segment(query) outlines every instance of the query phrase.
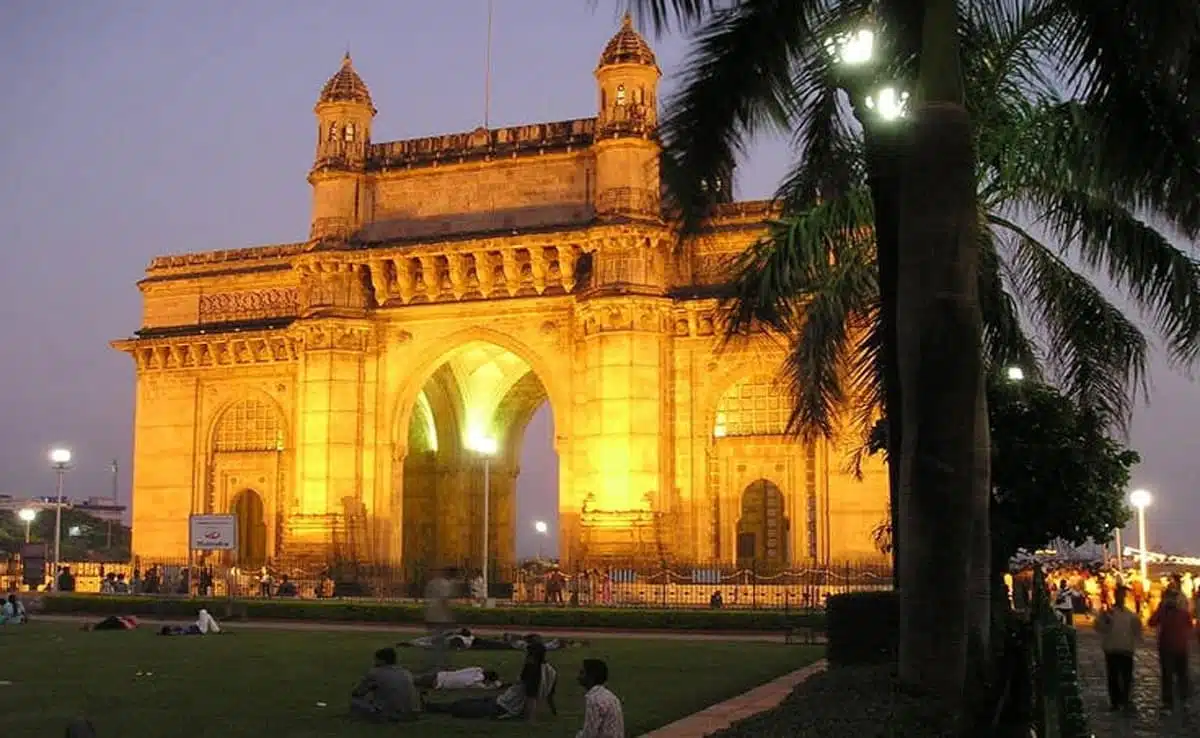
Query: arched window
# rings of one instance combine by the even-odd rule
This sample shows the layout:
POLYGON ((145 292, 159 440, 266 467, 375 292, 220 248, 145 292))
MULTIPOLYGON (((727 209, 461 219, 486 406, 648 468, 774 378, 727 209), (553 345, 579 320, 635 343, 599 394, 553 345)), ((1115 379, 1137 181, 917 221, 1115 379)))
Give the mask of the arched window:
POLYGON ((213 438, 213 451, 220 452, 277 451, 283 450, 283 431, 278 412, 274 406, 267 401, 255 399, 246 399, 237 402, 224 411, 217 423, 213 438))
POLYGON ((333 142, 338 140, 338 127, 336 122, 330 122, 328 129, 327 141, 333 142))
POLYGON ((355 132, 355 125, 352 123, 347 123, 344 130, 344 140, 347 142, 353 142, 355 139, 356 130, 355 132))
POLYGON ((623 84, 619 84, 616 91, 616 105, 622 106, 626 104, 626 89, 623 84))
POLYGON ((785 434, 792 407, 791 395, 785 387, 768 375, 757 374, 739 381, 726 391, 718 403, 713 431, 714 437, 759 436, 772 436, 785 434))

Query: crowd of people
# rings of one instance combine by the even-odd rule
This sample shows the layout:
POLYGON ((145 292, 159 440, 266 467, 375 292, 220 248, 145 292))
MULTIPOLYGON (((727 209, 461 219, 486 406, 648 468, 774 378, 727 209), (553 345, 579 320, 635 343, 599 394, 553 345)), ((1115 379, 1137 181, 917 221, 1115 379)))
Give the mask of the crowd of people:
MULTIPOLYGON (((1146 629, 1152 631, 1160 664, 1160 686, 1162 710, 1169 713, 1187 700, 1191 689, 1189 671, 1191 641, 1200 633, 1195 626, 1200 610, 1200 586, 1194 586, 1191 576, 1176 574, 1154 581, 1147 581, 1136 573, 1098 572, 1054 572, 1060 576, 1049 585, 1054 609, 1063 622, 1072 625, 1082 619, 1091 619, 1100 638, 1105 661, 1110 708, 1114 711, 1130 711, 1135 709, 1131 697, 1134 681, 1134 663, 1146 629)), ((1022 601, 1021 578, 1017 576, 1011 586, 1015 602, 1022 601)))

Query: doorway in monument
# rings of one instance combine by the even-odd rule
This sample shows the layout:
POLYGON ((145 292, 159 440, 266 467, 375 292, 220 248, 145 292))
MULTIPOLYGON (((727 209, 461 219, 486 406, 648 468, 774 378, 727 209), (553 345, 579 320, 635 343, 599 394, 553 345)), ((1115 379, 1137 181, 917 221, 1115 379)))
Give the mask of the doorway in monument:
POLYGON ((232 505, 232 512, 237 518, 237 565, 244 570, 261 568, 267 561, 267 529, 265 517, 265 509, 261 496, 254 489, 244 489, 235 496, 232 505))
POLYGON ((489 578, 493 582, 509 581, 517 562, 536 556, 557 557, 559 481, 558 461, 554 446, 553 415, 546 387, 527 361, 512 351, 488 342, 473 341, 450 352, 438 364, 415 397, 406 430, 407 444, 399 480, 403 513, 400 547, 403 566, 419 571, 446 564, 477 572, 483 564, 485 480, 486 484, 489 578))
POLYGON ((742 493, 741 512, 737 527, 737 556, 739 568, 776 569, 787 565, 789 558, 788 544, 789 532, 789 522, 786 516, 784 495, 777 485, 766 479, 759 479, 748 485, 742 493))

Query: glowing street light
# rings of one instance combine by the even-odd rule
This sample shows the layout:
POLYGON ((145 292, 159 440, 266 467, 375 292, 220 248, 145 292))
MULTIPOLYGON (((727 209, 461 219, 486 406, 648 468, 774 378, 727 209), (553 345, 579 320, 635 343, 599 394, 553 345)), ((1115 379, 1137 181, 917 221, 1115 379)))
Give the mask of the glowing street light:
POLYGON ((1009 381, 1014 382, 1021 382, 1026 378, 1023 369, 1018 366, 1011 366, 1006 369, 1006 376, 1009 381))
POLYGON ((865 102, 867 108, 875 112, 879 118, 885 122, 893 122, 907 116, 907 103, 910 96, 908 92, 899 90, 892 86, 885 86, 873 95, 866 97, 865 102))
POLYGON ((483 460, 484 475, 483 484, 483 519, 482 542, 482 559, 481 574, 485 605, 488 599, 489 585, 488 561, 489 557, 490 498, 490 460, 498 451, 498 442, 494 437, 479 435, 469 439, 468 444, 471 450, 479 454, 483 460))
POLYGON ((542 559, 543 555, 543 541, 548 535, 548 526, 546 522, 541 520, 534 521, 534 531, 541 537, 539 540, 539 545, 538 560, 542 559))
POLYGON ((59 447, 52 449, 49 453, 49 459, 56 474, 56 490, 55 531, 54 560, 53 575, 56 589, 61 559, 61 529, 64 483, 65 473, 69 469, 72 456, 70 449, 59 447))
POLYGON ((1145 510, 1152 502, 1152 495, 1148 490, 1140 488, 1132 491, 1130 495, 1130 502, 1137 510, 1139 540, 1141 576, 1144 582, 1148 581, 1148 554, 1146 536, 1145 510))
POLYGON ((874 31, 868 28, 864 28, 853 31, 840 33, 825 40, 825 49, 836 64, 850 67, 863 65, 872 61, 874 54, 874 46, 875 36, 874 31))
POLYGON ((32 508, 22 508, 17 513, 18 518, 25 523, 25 542, 28 543, 31 541, 31 525, 37 516, 37 510, 32 508))

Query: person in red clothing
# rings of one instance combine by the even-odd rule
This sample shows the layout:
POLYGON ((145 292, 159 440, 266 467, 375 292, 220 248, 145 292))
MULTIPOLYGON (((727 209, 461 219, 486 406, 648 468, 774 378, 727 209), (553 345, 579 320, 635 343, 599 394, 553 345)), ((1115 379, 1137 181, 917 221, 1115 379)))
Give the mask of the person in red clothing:
POLYGON ((1174 585, 1164 592, 1162 602, 1149 620, 1150 627, 1156 628, 1161 671, 1161 684, 1163 708, 1168 711, 1174 709, 1177 691, 1180 703, 1186 701, 1190 692, 1189 675, 1189 645, 1193 630, 1193 621, 1187 604, 1179 590, 1174 585))

